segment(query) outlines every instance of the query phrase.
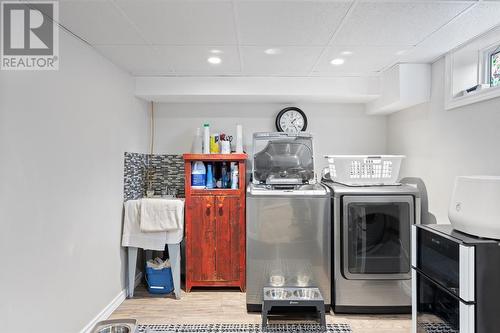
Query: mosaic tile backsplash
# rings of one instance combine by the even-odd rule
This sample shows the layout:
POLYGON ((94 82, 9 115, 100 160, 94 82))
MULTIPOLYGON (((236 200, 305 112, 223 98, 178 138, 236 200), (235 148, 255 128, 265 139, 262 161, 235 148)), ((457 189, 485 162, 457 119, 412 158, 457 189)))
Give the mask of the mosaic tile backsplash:
POLYGON ((165 155, 133 153, 126 152, 124 156, 124 201, 141 198, 145 196, 149 184, 157 196, 165 192, 167 188, 176 191, 178 197, 184 197, 184 163, 182 155, 165 155))
POLYGON ((152 175, 151 179, 152 187, 155 191, 155 194, 162 194, 162 191, 166 191, 167 186, 169 190, 175 189, 178 197, 184 197, 184 161, 182 155, 149 155, 149 170, 152 171, 152 175))
POLYGON ((146 188, 146 182, 145 182, 147 166, 147 154, 133 153, 126 152, 124 156, 124 201, 138 199, 144 196, 146 188))

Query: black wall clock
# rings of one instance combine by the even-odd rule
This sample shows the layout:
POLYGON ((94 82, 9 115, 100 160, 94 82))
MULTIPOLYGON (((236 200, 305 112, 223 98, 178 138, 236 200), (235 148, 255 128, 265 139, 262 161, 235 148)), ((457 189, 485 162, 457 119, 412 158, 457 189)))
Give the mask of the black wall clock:
POLYGON ((296 107, 287 107, 279 112, 276 118, 276 126, 277 130, 281 132, 292 133, 298 133, 301 131, 305 131, 307 127, 307 118, 304 112, 300 109, 296 107))

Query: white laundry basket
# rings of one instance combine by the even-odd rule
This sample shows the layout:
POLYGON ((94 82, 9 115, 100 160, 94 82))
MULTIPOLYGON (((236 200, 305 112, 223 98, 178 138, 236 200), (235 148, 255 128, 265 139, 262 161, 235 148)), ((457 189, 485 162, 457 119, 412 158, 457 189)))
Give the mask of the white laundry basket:
POLYGON ((351 186, 382 185, 396 185, 398 180, 401 163, 405 156, 403 155, 379 155, 375 156, 365 155, 326 155, 329 165, 329 169, 330 177, 332 181, 351 186))

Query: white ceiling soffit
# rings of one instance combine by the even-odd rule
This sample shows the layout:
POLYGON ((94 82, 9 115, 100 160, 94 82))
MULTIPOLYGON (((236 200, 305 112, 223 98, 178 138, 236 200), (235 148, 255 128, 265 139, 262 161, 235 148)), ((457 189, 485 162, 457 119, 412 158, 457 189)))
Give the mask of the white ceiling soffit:
POLYGON ((60 23, 69 30, 92 45, 110 60, 136 76, 223 76, 332 77, 341 76, 371 77, 399 62, 430 62, 451 49, 500 24, 500 1, 396 0, 281 0, 275 1, 249 0, 60 0, 60 23), (222 62, 214 65, 206 61, 211 56, 218 56, 222 62), (331 59, 343 58, 343 65, 331 65, 331 59))
POLYGON ((379 96, 379 78, 347 77, 314 78, 306 77, 301 78, 281 77, 149 77, 136 77, 136 83, 135 96, 149 101, 162 102, 277 102, 281 103, 318 102, 365 103, 373 100, 379 96))

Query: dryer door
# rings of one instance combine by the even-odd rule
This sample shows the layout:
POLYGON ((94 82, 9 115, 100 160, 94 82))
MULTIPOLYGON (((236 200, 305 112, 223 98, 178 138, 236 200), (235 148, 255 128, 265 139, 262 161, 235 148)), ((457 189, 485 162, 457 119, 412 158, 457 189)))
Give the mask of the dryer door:
POLYGON ((385 280, 390 279, 411 279, 410 230, 414 220, 414 197, 409 195, 401 196, 375 196, 343 196, 343 207, 342 220, 342 272, 345 278, 358 280, 373 279, 385 280))

